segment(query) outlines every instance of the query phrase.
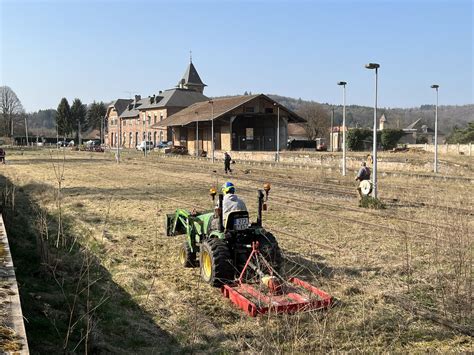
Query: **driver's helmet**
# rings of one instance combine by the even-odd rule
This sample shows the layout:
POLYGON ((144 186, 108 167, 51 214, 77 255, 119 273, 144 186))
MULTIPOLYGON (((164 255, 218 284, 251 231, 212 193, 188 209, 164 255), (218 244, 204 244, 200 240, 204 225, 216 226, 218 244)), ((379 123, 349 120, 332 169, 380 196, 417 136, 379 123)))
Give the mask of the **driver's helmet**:
POLYGON ((234 194, 235 192, 235 188, 234 184, 230 182, 227 182, 222 185, 222 192, 225 194, 234 194))

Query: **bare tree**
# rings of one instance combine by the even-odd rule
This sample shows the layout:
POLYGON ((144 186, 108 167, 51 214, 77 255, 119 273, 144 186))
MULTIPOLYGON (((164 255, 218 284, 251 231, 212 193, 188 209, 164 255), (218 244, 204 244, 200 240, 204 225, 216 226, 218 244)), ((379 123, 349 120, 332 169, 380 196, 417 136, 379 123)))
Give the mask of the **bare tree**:
POLYGON ((10 87, 6 86, 0 86, 0 113, 2 121, 4 134, 13 137, 14 119, 19 119, 23 116, 21 116, 24 112, 23 106, 15 93, 10 87))
POLYGON ((328 135, 330 124, 329 114, 326 110, 321 104, 315 103, 304 103, 296 112, 307 121, 304 125, 305 130, 307 135, 309 139, 314 140, 317 138, 324 137, 328 135))

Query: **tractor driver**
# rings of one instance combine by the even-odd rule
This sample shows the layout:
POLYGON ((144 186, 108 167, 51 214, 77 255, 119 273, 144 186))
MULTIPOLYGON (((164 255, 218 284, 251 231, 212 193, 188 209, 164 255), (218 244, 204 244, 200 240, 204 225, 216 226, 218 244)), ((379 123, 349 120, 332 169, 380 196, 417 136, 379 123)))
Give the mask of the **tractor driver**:
POLYGON ((224 195, 223 200, 223 205, 222 209, 224 224, 225 225, 229 213, 239 211, 247 211, 247 208, 243 200, 238 197, 235 193, 235 188, 234 184, 230 182, 225 182, 222 187, 222 191, 224 195))

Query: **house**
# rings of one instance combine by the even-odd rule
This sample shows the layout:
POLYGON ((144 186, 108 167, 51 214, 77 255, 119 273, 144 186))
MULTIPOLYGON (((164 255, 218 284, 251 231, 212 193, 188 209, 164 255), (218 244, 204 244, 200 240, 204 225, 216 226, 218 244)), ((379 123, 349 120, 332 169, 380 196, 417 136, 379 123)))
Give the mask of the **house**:
POLYGON ((261 93, 256 95, 247 95, 222 98, 197 102, 152 126, 156 129, 171 129, 174 144, 185 146, 190 153, 212 150, 212 129, 214 129, 215 150, 232 151, 275 151, 278 142, 280 149, 285 149, 287 144, 289 123, 306 122, 300 116, 261 93), (279 131, 279 140, 276 138, 279 131))
POLYGON ((135 99, 118 99, 108 107, 107 113, 108 131, 106 138, 106 144, 114 148, 118 144, 126 148, 133 148, 144 140, 152 141, 156 144, 161 141, 166 141, 171 139, 171 129, 165 129, 157 127, 156 124, 170 116, 191 105, 196 102, 209 100, 203 93, 204 89, 206 85, 202 81, 192 61, 191 60, 182 78, 176 87, 168 90, 160 91, 156 94, 143 98, 139 95, 135 95, 135 99))
MULTIPOLYGON (((423 143, 434 144, 434 137, 435 131, 427 125, 425 124, 424 119, 420 118, 402 130, 406 133, 400 140, 399 143, 412 144, 423 143)), ((440 142, 444 141, 444 134, 438 130, 438 141, 440 142)))

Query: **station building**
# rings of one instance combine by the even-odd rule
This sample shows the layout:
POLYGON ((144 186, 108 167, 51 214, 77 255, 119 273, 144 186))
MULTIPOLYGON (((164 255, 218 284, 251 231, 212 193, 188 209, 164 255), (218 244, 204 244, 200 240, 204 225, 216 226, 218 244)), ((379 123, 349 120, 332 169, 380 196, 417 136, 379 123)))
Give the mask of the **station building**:
POLYGON ((302 118, 287 108, 279 104, 264 94, 235 96, 210 100, 204 93, 205 86, 191 60, 181 80, 176 87, 145 98, 138 95, 133 99, 118 99, 109 106, 106 114, 108 131, 106 137, 106 144, 113 147, 133 148, 145 139, 155 143, 172 140, 175 145, 185 146, 191 154, 204 151, 210 152, 212 148, 211 132, 214 125, 214 134, 215 150, 232 151, 276 151, 277 140, 281 149, 286 149, 288 137, 288 123, 305 122, 302 118), (279 131, 279 141, 276 136, 279 131))

